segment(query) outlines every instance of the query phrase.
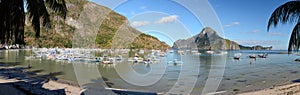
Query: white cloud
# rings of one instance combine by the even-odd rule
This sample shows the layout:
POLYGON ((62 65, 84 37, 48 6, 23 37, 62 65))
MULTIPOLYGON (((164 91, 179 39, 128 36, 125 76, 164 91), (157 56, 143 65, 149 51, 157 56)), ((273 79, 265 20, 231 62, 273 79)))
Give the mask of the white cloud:
POLYGON ((257 33, 262 31, 258 29, 257 29, 250 32, 253 33, 257 33))
POLYGON ((268 32, 268 35, 271 36, 288 36, 288 34, 281 33, 277 32, 268 32))
POLYGON ((226 27, 226 28, 235 26, 240 25, 240 22, 232 22, 229 24, 223 26, 226 27))
MULTIPOLYGON (((254 30, 245 32, 242 33, 249 34, 261 33, 261 30, 257 29, 254 30)), ((266 33, 267 33, 267 32, 266 31, 266 33)))
POLYGON ((163 17, 159 20, 155 22, 159 24, 171 23, 176 22, 178 20, 178 16, 176 15, 170 15, 172 16, 163 17))
POLYGON ((146 21, 134 21, 131 25, 134 27, 140 27, 145 26, 150 24, 150 22, 146 21))
POLYGON ((140 10, 143 10, 147 8, 146 6, 142 6, 141 5, 140 10))

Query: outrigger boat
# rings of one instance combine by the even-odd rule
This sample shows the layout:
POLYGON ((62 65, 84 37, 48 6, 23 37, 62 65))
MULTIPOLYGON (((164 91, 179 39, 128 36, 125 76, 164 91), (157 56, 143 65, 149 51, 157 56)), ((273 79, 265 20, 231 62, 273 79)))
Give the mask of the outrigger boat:
POLYGON ((113 64, 114 63, 114 59, 112 58, 106 58, 108 57, 102 59, 104 60, 102 62, 105 64, 113 64))
POLYGON ((256 55, 255 54, 251 54, 250 56, 249 54, 249 58, 253 58, 256 59, 256 55))
POLYGON ((234 55, 233 59, 238 60, 239 60, 242 54, 241 53, 238 53, 234 54, 234 55))
POLYGON ((262 54, 258 54, 258 57, 261 58, 267 58, 268 54, 266 53, 262 54))
POLYGON ((117 61, 122 61, 122 59, 123 59, 121 55, 119 55, 114 59, 117 61))

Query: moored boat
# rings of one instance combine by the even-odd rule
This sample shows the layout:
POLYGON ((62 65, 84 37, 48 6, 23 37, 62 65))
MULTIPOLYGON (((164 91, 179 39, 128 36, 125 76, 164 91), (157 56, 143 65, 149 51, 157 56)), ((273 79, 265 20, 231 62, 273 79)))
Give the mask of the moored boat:
POLYGON ((241 58, 242 54, 240 53, 235 53, 233 59, 238 60, 241 58))
POLYGON ((112 58, 103 58, 103 61, 101 61, 105 64, 114 64, 114 59, 112 58))
POLYGON ((256 55, 255 54, 251 54, 250 53, 249 58, 256 58, 256 55))
POLYGON ((205 52, 208 54, 214 54, 214 51, 209 51, 211 50, 205 52))
POLYGON ((268 54, 266 53, 262 54, 258 54, 258 57, 261 58, 267 58, 268 54))

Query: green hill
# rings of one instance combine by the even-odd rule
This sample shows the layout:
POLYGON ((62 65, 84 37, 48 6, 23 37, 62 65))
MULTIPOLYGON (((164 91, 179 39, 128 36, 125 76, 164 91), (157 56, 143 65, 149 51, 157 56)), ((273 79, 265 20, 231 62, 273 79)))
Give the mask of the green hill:
POLYGON ((53 25, 51 29, 41 28, 41 36, 38 40, 34 37, 35 33, 32 28, 30 23, 26 20, 25 35, 25 40, 26 44, 30 46, 47 47, 70 47, 74 46, 73 41, 74 43, 74 38, 79 38, 84 42, 91 42, 95 43, 96 48, 131 48, 154 49, 169 49, 170 47, 165 43, 160 41, 156 38, 150 35, 144 34, 137 30, 133 28, 128 24, 128 20, 123 16, 113 11, 108 8, 89 2, 85 0, 66 0, 67 4, 68 10, 67 18, 64 20, 53 13, 50 14, 53 25), (87 24, 94 24, 87 22, 90 20, 83 20, 86 18, 91 18, 89 19, 100 18, 102 23, 98 28, 81 27, 83 26, 87 26, 87 24), (89 35, 96 36, 92 33, 88 32, 79 32, 83 34, 74 33, 77 31, 75 30, 92 31, 98 31, 95 39, 88 38, 80 38, 80 35, 89 35), (105 16, 106 12, 109 15, 105 16), (94 41, 88 41, 92 39, 94 41))

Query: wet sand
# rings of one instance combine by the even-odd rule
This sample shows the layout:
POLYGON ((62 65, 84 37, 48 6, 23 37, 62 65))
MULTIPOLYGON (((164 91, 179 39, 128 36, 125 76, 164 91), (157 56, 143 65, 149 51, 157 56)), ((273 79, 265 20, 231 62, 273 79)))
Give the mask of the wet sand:
MULTIPOLYGON (((272 87, 265 89, 257 91, 249 92, 245 92, 237 93, 237 95, 300 95, 300 83, 291 83, 293 84, 289 84, 280 86, 272 87)), ((80 89, 80 87, 64 83, 61 83, 57 81, 54 81, 50 80, 49 82, 45 83, 44 83, 42 87, 49 90, 53 90, 64 89, 66 95, 80 95, 82 91, 82 89, 80 89)), ((0 95, 26 95, 27 92, 25 92, 11 85, 9 85, 10 83, 22 81, 23 80, 10 79, 6 79, 0 78, 0 84, 6 84, 0 86, 0 95)), ((216 95, 222 95, 222 93, 220 93, 216 95)))
POLYGON ((300 83, 294 83, 290 84, 281 86, 273 87, 266 89, 265 89, 258 91, 250 92, 240 93, 237 95, 300 95, 300 83))
POLYGON ((44 84, 43 87, 50 90, 65 89, 65 91, 66 95, 80 95, 82 91, 80 87, 70 85, 61 83, 54 81, 49 81, 49 82, 44 84))

